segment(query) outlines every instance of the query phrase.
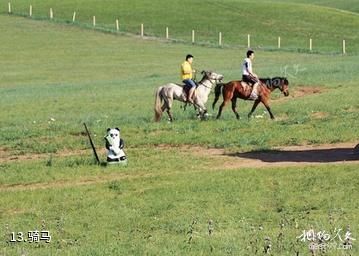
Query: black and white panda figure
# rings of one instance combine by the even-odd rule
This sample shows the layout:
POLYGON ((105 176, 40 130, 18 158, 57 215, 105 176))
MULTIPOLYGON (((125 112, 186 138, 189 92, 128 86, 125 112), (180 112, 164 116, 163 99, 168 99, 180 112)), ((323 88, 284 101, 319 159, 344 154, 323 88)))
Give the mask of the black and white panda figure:
POLYGON ((124 151, 124 141, 120 136, 120 129, 118 128, 108 128, 107 131, 107 135, 104 137, 106 142, 107 156, 107 163, 110 164, 121 164, 126 165, 127 163, 127 159, 126 155, 124 151))

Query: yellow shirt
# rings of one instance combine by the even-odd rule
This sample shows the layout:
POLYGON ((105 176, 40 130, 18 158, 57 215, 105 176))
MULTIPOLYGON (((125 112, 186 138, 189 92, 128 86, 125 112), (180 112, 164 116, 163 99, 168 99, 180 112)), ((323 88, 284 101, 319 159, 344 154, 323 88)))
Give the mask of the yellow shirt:
POLYGON ((192 68, 191 64, 187 61, 184 61, 181 66, 181 76, 182 80, 191 79, 192 79, 192 68))

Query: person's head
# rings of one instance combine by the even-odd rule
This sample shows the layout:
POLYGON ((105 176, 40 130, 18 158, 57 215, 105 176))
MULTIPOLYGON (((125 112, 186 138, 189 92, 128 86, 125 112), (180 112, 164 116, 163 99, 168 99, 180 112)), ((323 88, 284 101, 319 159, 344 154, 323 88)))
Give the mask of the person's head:
POLYGON ((191 64, 192 64, 194 56, 193 58, 193 55, 189 54, 186 56, 186 61, 190 63, 191 64))
POLYGON ((254 51, 252 50, 248 50, 246 56, 247 54, 247 58, 254 59, 254 51))

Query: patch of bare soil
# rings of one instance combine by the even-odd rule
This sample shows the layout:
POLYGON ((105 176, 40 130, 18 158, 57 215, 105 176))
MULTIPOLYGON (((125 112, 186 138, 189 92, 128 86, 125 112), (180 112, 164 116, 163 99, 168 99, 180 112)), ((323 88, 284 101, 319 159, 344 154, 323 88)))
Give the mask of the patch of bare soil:
MULTIPOLYGON (((41 153, 37 154, 33 153, 25 154, 19 154, 21 153, 11 151, 5 148, 0 148, 0 164, 15 161, 25 161, 36 160, 47 159, 51 156, 52 157, 60 158, 72 156, 91 155, 92 153, 91 149, 72 150, 66 149, 65 150, 54 153, 41 153)), ((100 149, 102 150, 97 150, 99 155, 100 154, 105 154, 105 149, 100 149)))
POLYGON ((307 165, 313 165, 333 163, 337 164, 354 163, 359 164, 359 146, 352 143, 339 143, 337 144, 307 145, 301 146, 292 146, 276 148, 269 150, 261 151, 239 152, 227 152, 223 149, 203 149, 197 148, 193 149, 193 153, 198 155, 215 157, 219 159, 222 164, 222 168, 226 169, 249 168, 272 167, 300 166, 307 165))
POLYGON ((322 93, 326 91, 327 91, 327 89, 320 87, 304 86, 300 86, 294 90, 291 94, 294 98, 303 97, 308 95, 322 93))
POLYGON ((274 102, 281 102, 286 101, 290 99, 303 97, 308 96, 314 94, 319 94, 327 91, 328 89, 322 87, 308 86, 303 86, 299 85, 299 86, 293 89, 289 89, 290 94, 289 95, 288 97, 281 97, 271 100, 274 102))
MULTIPOLYGON (((162 145, 157 145, 156 148, 162 150, 175 149, 184 153, 188 152, 201 157, 212 157, 221 159, 220 163, 224 163, 224 168, 258 167, 283 166, 311 164, 338 163, 349 163, 354 162, 359 163, 359 144, 351 143, 339 143, 335 144, 308 145, 280 147, 262 151, 236 152, 229 152, 225 149, 215 148, 208 148, 197 146, 186 145, 182 146, 162 145)), ((14 161, 24 161, 29 160, 48 159, 50 154, 28 154, 11 156, 9 151, 0 147, 0 163, 6 163, 14 161)), ((52 154, 57 158, 61 158, 71 156, 87 155, 92 156, 91 148, 73 151, 66 150, 52 154)), ((97 151, 99 155, 105 155, 107 150, 101 149, 97 151)))
POLYGON ((326 112, 322 112, 318 111, 320 112, 313 112, 311 113, 311 117, 317 119, 321 119, 329 116, 330 115, 326 112))

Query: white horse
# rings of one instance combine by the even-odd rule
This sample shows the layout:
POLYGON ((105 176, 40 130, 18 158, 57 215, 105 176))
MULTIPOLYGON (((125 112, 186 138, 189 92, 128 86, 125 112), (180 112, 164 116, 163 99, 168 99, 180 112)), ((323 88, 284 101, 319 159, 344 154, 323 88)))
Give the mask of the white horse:
MULTIPOLYGON (((156 90, 155 97, 155 120, 156 122, 160 121, 163 112, 166 111, 171 122, 173 121, 171 111, 173 100, 177 100, 182 102, 186 102, 186 96, 182 86, 172 83, 170 83, 165 85, 161 86, 156 90)), ((194 101, 194 106, 199 112, 200 117, 203 119, 207 114, 207 110, 205 106, 212 88, 215 84, 223 79, 223 75, 210 71, 202 71, 203 77, 199 83, 196 89, 193 101, 194 101)))

